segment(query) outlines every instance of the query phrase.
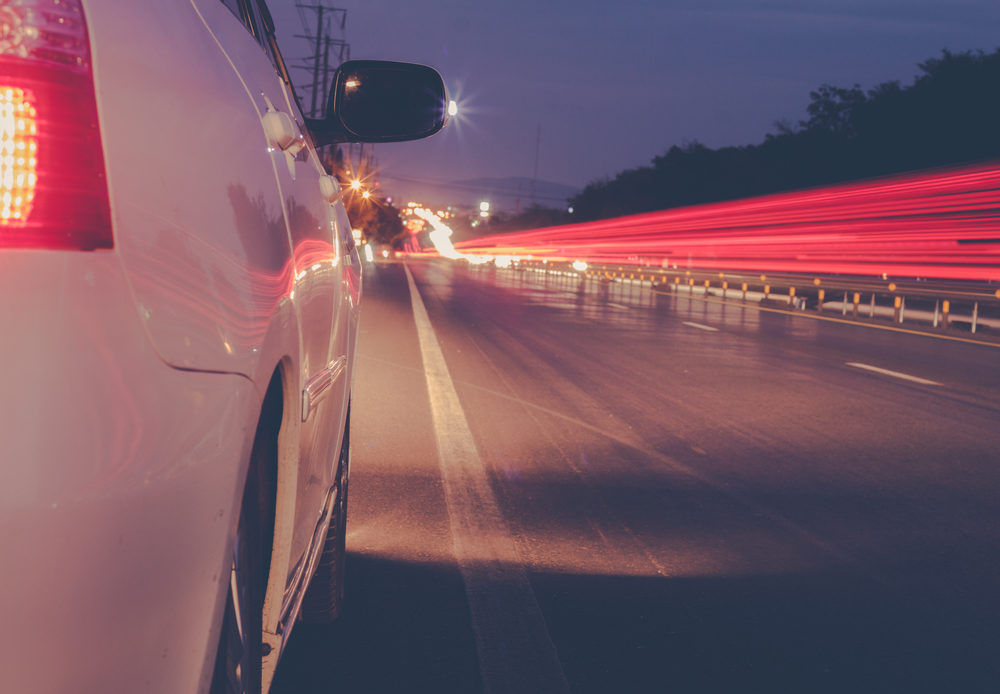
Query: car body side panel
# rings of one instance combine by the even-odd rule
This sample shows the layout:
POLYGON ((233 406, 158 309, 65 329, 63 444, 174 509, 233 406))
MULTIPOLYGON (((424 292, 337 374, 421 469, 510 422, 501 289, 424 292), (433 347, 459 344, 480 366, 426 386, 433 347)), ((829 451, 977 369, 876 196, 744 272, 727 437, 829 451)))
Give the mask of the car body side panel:
MULTIPOLYGON (((341 258, 335 207, 321 197, 319 179, 324 173, 312 148, 305 147, 294 155, 272 148, 269 154, 273 164, 274 184, 280 196, 291 249, 291 290, 288 295, 294 308, 300 330, 298 381, 313 397, 297 423, 297 470, 283 479, 296 481, 294 504, 282 505, 281 513, 292 513, 287 566, 283 551, 278 553, 279 561, 273 563, 264 628, 276 632, 283 607, 295 599, 289 591, 298 585, 329 490, 333 485, 339 437, 344 425, 347 351, 343 341, 331 342, 333 324, 351 316, 342 310, 341 258)), ((288 87, 278 75, 266 53, 242 23, 217 0, 192 0, 202 20, 245 87, 247 111, 263 114, 268 108, 287 115, 302 135, 302 119, 288 87)), ((302 406, 304 394, 295 399, 293 406, 302 406)), ((279 537, 286 525, 279 522, 279 537)))
POLYGON ((334 342, 342 346, 349 356, 346 390, 349 396, 352 383, 360 317, 360 305, 363 282, 363 266, 358 247, 355 242, 345 208, 341 207, 337 210, 343 261, 341 265, 341 281, 343 288, 341 300, 343 308, 338 315, 338 319, 334 327, 334 342))
POLYGON ((18 300, 0 303, 0 320, 9 339, 0 340, 0 359, 5 365, 5 384, 0 393, 0 553, 4 571, 3 629, 0 633, 0 665, 4 690, 43 694, 130 691, 201 692, 211 669, 228 569, 228 557, 262 394, 244 376, 183 371, 168 367, 154 351, 134 309, 120 265, 113 253, 21 251, 0 254, 0 292, 18 300))
MULTIPOLYGON (((269 323, 279 311, 288 309, 294 274, 281 200, 275 185, 274 169, 258 115, 251 106, 247 91, 189 2, 139 3, 116 0, 90 0, 85 4, 92 43, 97 102, 109 179, 116 249, 126 269, 140 316, 158 352, 167 363, 183 368, 242 373, 256 379, 259 347, 269 323), (139 32, 129 27, 150 27, 139 32)), ((297 335, 290 334, 288 353, 298 360, 297 335)))

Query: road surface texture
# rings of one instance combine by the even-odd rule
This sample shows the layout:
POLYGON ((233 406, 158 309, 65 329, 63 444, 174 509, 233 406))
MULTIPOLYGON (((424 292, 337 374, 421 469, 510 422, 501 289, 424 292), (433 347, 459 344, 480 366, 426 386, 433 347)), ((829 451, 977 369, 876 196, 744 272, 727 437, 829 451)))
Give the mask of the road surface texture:
POLYGON ((782 314, 623 287, 581 294, 576 280, 436 260, 374 265, 366 275, 359 367, 354 388, 347 578, 348 605, 340 622, 328 626, 298 625, 272 690, 280 694, 336 692, 997 692, 1000 681, 1000 349, 782 314))

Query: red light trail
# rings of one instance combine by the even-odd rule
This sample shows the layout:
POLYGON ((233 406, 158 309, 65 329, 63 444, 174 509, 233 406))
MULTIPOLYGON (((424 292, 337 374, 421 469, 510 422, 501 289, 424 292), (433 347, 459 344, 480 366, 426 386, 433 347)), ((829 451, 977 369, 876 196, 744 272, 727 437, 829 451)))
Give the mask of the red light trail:
POLYGON ((584 223, 487 236, 455 244, 462 253, 637 264, 684 268, 864 275, 1000 281, 1000 164, 993 164, 903 175, 882 179, 648 213, 584 223))

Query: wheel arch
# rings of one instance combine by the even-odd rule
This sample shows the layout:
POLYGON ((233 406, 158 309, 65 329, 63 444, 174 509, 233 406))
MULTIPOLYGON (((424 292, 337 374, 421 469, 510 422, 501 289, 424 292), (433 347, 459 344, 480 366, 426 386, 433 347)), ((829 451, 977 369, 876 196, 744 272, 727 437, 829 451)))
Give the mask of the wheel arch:
MULTIPOLYGON (((276 448, 274 452, 274 494, 272 542, 263 613, 264 643, 270 646, 270 653, 264 656, 264 682, 269 680, 269 664, 272 674, 277 655, 281 649, 281 635, 277 633, 284 602, 286 583, 290 564, 299 471, 298 461, 300 445, 300 408, 298 382, 295 366, 290 358, 284 357, 275 367, 268 389, 268 394, 281 400, 280 414, 271 410, 271 416, 278 415, 276 448)), ((268 411, 268 396, 265 397, 262 413, 268 411)))

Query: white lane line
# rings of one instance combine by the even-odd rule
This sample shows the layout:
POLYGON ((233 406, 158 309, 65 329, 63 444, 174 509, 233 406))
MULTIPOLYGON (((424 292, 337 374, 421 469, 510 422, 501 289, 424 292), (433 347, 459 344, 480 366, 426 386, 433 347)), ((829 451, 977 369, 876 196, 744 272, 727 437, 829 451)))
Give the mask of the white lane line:
POLYGON ((409 269, 404 264, 425 373, 455 554, 465 586, 476 640, 484 691, 491 694, 511 694, 531 691, 569 693, 569 685, 537 600, 521 562, 506 522, 495 497, 424 304, 409 269))
POLYGON ((625 310, 629 310, 631 308, 628 306, 612 302, 608 302, 607 305, 611 307, 617 308, 625 310))
POLYGON ((943 384, 935 381, 900 372, 890 370, 862 363, 851 362, 847 362, 846 365, 857 368, 901 379, 925 385, 942 386, 943 384))
POLYGON ((713 332, 718 331, 718 328, 713 327, 691 322, 686 321, 682 323, 687 326, 707 331, 713 332))

